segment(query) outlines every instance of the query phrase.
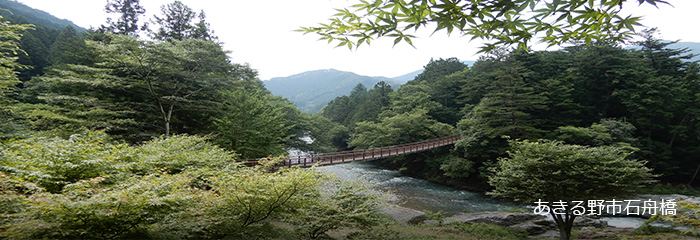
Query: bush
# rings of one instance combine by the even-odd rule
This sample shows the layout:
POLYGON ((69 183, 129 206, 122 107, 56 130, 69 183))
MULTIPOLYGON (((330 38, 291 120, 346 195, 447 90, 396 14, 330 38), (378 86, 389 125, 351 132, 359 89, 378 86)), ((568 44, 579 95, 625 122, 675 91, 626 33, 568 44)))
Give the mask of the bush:
POLYGON ((38 137, 8 142, 6 147, 0 147, 0 170, 15 178, 32 182, 52 193, 59 193, 65 185, 100 176, 107 176, 116 174, 125 163, 131 161, 133 155, 130 148, 123 144, 113 144, 107 141, 107 135, 103 132, 93 132, 88 134, 78 135, 73 135, 68 139, 38 137))
POLYGON ((0 201, 0 238, 23 239, 80 239, 151 238, 155 239, 266 238, 278 236, 270 226, 270 220, 287 212, 292 212, 319 201, 319 184, 327 179, 314 169, 285 168, 272 172, 267 167, 275 162, 256 167, 244 167, 235 162, 235 155, 207 142, 205 138, 193 136, 176 136, 156 139, 137 147, 108 142, 104 133, 98 132, 85 135, 74 135, 70 139, 50 138, 35 138, 9 142, 0 155, 0 188, 3 192, 0 201))
POLYGON ((213 144, 207 142, 207 138, 187 135, 178 135, 167 138, 161 137, 147 142, 141 146, 134 149, 137 153, 133 162, 128 166, 132 172, 140 174, 147 174, 155 172, 166 172, 174 175, 187 169, 210 168, 235 168, 236 164, 234 160, 236 159, 237 155, 231 152, 224 150, 213 144))
POLYGON ((349 227, 353 228, 366 229, 377 224, 384 220, 377 211, 382 202, 382 197, 378 193, 373 191, 365 184, 356 182, 342 181, 335 181, 333 186, 326 186, 319 198, 312 202, 295 211, 289 212, 284 220, 296 225, 296 230, 311 238, 317 238, 323 235, 328 231, 342 227, 349 227))
POLYGON ((179 212, 185 204, 192 202, 192 198, 198 196, 192 191, 186 191, 186 186, 192 179, 177 175, 149 175, 141 177, 134 177, 129 180, 110 187, 100 186, 104 178, 100 177, 81 181, 66 186, 62 194, 43 193, 30 196, 27 210, 13 216, 13 221, 9 225, 6 232, 7 236, 13 239, 107 239, 122 238, 126 236, 146 236, 148 225, 160 221, 170 213, 179 212))

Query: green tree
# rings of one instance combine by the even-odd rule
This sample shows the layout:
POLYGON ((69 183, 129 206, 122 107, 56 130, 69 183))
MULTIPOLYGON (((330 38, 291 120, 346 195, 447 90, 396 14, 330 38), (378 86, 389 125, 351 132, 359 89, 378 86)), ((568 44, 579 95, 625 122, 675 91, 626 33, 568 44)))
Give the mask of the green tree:
POLYGON ((77 31, 73 27, 69 25, 60 32, 56 38, 56 40, 51 46, 49 50, 49 58, 53 64, 76 64, 89 65, 93 63, 95 57, 88 48, 84 40, 79 35, 77 31))
POLYGON ((439 58, 441 59, 435 60, 431 59, 428 64, 424 67, 424 71, 417 75, 413 81, 413 82, 426 83, 432 83, 437 81, 442 78, 454 73, 461 71, 467 68, 467 65, 461 62, 456 58, 451 58, 445 59, 439 58))
POLYGON ((363 149, 367 148, 378 147, 407 143, 422 141, 428 139, 437 138, 447 136, 453 133, 454 127, 444 123, 441 123, 431 118, 424 109, 414 109, 413 111, 396 115, 391 117, 387 117, 380 119, 377 123, 365 121, 357 123, 357 126, 349 144, 350 146, 363 149))
POLYGON ((210 116, 220 109, 217 103, 219 99, 217 93, 220 89, 233 88, 236 82, 247 81, 256 74, 245 65, 230 64, 227 54, 219 44, 209 41, 191 39, 182 41, 164 42, 146 42, 127 36, 112 35, 112 39, 109 43, 99 42, 94 44, 104 61, 103 66, 112 70, 115 75, 126 78, 131 81, 132 85, 142 89, 146 92, 146 96, 140 95, 137 104, 140 112, 147 114, 149 120, 158 119, 162 124, 161 132, 167 136, 173 131, 196 133, 210 126, 210 116))
POLYGON ((527 80, 527 76, 531 71, 525 68, 515 59, 511 57, 504 57, 503 61, 496 58, 484 59, 489 64, 495 65, 484 74, 473 70, 472 73, 480 75, 485 91, 478 104, 472 108, 457 125, 464 137, 456 143, 456 149, 469 160, 477 163, 476 167, 480 167, 483 162, 493 161, 505 153, 506 143, 502 136, 509 136, 514 138, 533 139, 540 137, 543 131, 539 129, 537 119, 534 119, 533 114, 545 109, 546 99, 538 94, 527 80))
POLYGON ((35 31, 28 31, 21 37, 21 48, 25 53, 20 53, 18 61, 21 64, 27 66, 27 68, 22 68, 18 69, 19 74, 18 76, 21 81, 28 81, 31 77, 44 74, 44 69, 50 65, 49 58, 49 49, 36 37, 31 33, 35 31))
POLYGON ((331 230, 349 227, 363 229, 367 229, 381 222, 382 218, 378 211, 383 202, 382 196, 377 192, 371 189, 365 184, 346 181, 334 180, 326 183, 333 187, 327 191, 322 191, 319 197, 319 201, 314 202, 297 211, 288 213, 284 220, 290 224, 294 224, 296 229, 311 238, 319 238, 331 230))
POLYGON ((11 103, 15 103, 15 99, 11 96, 15 94, 16 87, 20 82, 15 71, 19 66, 17 54, 21 52, 19 42, 22 37, 22 33, 31 27, 31 25, 21 25, 13 24, 7 21, 3 21, 2 15, 0 18, 0 139, 5 139, 20 136, 23 128, 16 120, 16 116, 9 107, 11 103))
POLYGON ((18 105, 16 109, 32 129, 36 131, 42 131, 57 136, 67 137, 85 130, 105 130, 111 134, 119 134, 121 139, 139 139, 142 133, 142 125, 136 121, 136 113, 134 108, 122 100, 133 94, 134 88, 128 84, 128 80, 110 74, 109 69, 70 64, 60 64, 50 68, 45 75, 36 77, 25 83, 25 87, 22 91, 25 103, 18 105))
POLYGON ((154 39, 165 41, 192 39, 215 40, 216 38, 213 33, 209 28, 209 24, 205 21, 205 15, 203 11, 198 14, 192 9, 184 4, 180 0, 175 0, 174 2, 161 7, 161 16, 154 16, 153 23, 158 26, 157 30, 151 31, 151 34, 154 39), (198 17, 199 22, 195 22, 198 17))
POLYGON ((588 199, 608 199, 614 197, 623 197, 634 192, 645 184, 651 183, 653 176, 643 162, 628 159, 629 154, 617 148, 611 147, 586 147, 575 145, 565 145, 560 142, 542 141, 533 142, 525 141, 510 141, 512 149, 507 157, 499 161, 497 171, 489 178, 489 182, 495 189, 489 195, 509 199, 519 203, 529 205, 541 202, 551 209, 548 213, 552 216, 560 231, 560 239, 569 239, 574 220, 579 213, 575 201, 584 201, 588 199), (555 212, 556 204, 561 201, 566 205, 563 210, 555 212))
POLYGON ((611 145, 619 147, 628 147, 636 145, 636 140, 632 135, 636 130, 635 126, 630 123, 612 119, 601 119, 600 123, 595 123, 590 126, 585 128, 569 126, 561 126, 555 131, 557 135, 556 139, 566 142, 567 144, 571 144, 591 146, 602 146, 611 145))
POLYGON ((102 25, 99 29, 103 32, 107 32, 117 34, 130 35, 136 35, 139 30, 146 30, 146 24, 139 26, 139 17, 145 13, 145 9, 140 4, 140 0, 108 0, 104 11, 109 14, 119 14, 119 17, 115 21, 111 18, 107 18, 107 25, 102 25))
MULTIPOLYGON (((631 37, 639 23, 640 17, 632 16, 623 16, 621 12, 624 0, 571 0, 547 2, 540 0, 518 0, 496 1, 461 0, 450 1, 412 0, 380 1, 365 1, 347 8, 339 9, 335 17, 317 27, 303 27, 299 31, 319 34, 323 40, 339 41, 339 46, 346 45, 351 48, 381 37, 394 38, 394 44, 404 41, 412 45, 413 36, 407 31, 435 27, 434 31, 445 29, 449 34, 455 31, 459 34, 469 36, 473 39, 478 38, 494 42, 482 46, 482 51, 494 50, 496 46, 518 44, 519 49, 527 49, 531 40, 537 36, 542 36, 540 40, 551 46, 573 41, 584 41, 589 44, 595 41, 622 41, 631 37)), ((657 5, 667 3, 660 0, 636 0, 641 4, 657 5)))
POLYGON ((348 149, 347 143, 347 139, 349 139, 349 131, 347 127, 315 113, 314 115, 308 115, 309 126, 307 127, 309 130, 308 134, 313 142, 309 145, 309 150, 322 153, 325 152, 331 152, 348 149))
POLYGON ((224 114, 216 119, 216 132, 219 133, 216 139, 219 145, 240 154, 244 158, 253 158, 266 157, 272 155, 285 154, 285 142, 291 137, 288 131, 282 108, 270 104, 270 95, 265 94, 259 90, 235 89, 237 90, 225 90, 221 93, 224 114))

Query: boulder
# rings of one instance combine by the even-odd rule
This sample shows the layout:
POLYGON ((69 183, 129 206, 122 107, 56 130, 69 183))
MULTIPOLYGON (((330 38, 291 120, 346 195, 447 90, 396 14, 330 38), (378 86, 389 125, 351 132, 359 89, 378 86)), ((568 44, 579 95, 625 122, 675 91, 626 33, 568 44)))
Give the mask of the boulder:
MULTIPOLYGON (((477 223, 484 223, 497 225, 506 227, 519 228, 523 229, 528 232, 529 235, 534 236, 547 235, 548 232, 552 231, 556 232, 558 237, 558 231, 554 221, 549 215, 538 215, 533 213, 523 212, 483 212, 479 213, 465 213, 446 218, 444 222, 447 223, 454 222, 477 223)), ((603 228, 608 227, 607 222, 601 220, 583 216, 577 216, 574 222, 574 228, 578 228, 578 229, 586 227, 597 228, 603 228)))
POLYGON ((530 213, 518 212, 482 212, 480 213, 464 213, 449 217, 445 219, 445 223, 456 222, 461 222, 484 223, 497 225, 506 227, 526 222, 545 219, 546 216, 530 213))
POLYGON ((413 219, 417 217, 424 216, 425 213, 414 209, 408 208, 393 204, 386 204, 388 205, 379 210, 380 213, 390 216, 395 220, 401 222, 406 223, 413 219))

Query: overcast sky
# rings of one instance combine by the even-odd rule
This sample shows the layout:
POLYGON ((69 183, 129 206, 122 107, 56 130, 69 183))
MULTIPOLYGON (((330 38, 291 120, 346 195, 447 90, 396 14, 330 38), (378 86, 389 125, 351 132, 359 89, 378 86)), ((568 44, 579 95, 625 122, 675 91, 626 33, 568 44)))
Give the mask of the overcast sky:
MULTIPOLYGON (((431 36, 429 31, 418 33, 419 39, 414 40, 415 49, 407 44, 400 44, 394 47, 391 38, 373 42, 371 46, 363 46, 356 50, 351 51, 346 47, 336 48, 324 41, 317 41, 318 36, 310 34, 306 35, 293 31, 302 26, 313 26, 326 20, 334 13, 334 8, 342 8, 354 4, 354 0, 209 0, 181 0, 197 12, 203 8, 214 32, 224 44, 224 48, 231 51, 232 62, 247 63, 259 72, 260 79, 265 80, 275 77, 283 77, 306 71, 332 68, 369 76, 395 77, 420 69, 431 59, 456 57, 462 60, 477 60, 476 52, 481 43, 476 41, 469 42, 467 38, 462 38, 457 35, 447 36, 445 32, 439 32, 431 36)), ((643 22, 647 27, 659 27, 663 39, 700 42, 700 33, 697 29, 697 11, 700 7, 700 0, 667 0, 675 6, 660 5, 658 10, 652 6, 638 7, 634 2, 625 6, 626 12, 644 17, 643 22)), ((96 27, 106 22, 107 15, 104 11, 106 0, 18 0, 26 5, 48 12, 58 17, 70 20, 83 28, 96 27)), ((148 19, 161 12, 159 7, 174 0, 142 0, 148 19)))

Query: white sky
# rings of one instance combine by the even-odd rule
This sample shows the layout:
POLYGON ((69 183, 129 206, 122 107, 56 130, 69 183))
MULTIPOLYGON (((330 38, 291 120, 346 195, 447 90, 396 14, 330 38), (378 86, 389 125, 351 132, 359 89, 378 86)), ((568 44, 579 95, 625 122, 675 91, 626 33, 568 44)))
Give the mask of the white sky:
MULTIPOLYGON (((405 74, 422 68, 431 59, 456 57, 462 60, 474 60, 478 58, 476 54, 481 43, 476 41, 471 42, 455 34, 450 37, 443 31, 430 36, 429 31, 418 33, 419 39, 414 40, 415 49, 407 44, 401 43, 392 48, 393 39, 385 39, 373 42, 371 46, 364 45, 357 50, 350 51, 347 47, 337 47, 324 41, 317 41, 318 36, 313 34, 304 35, 294 30, 304 26, 313 26, 325 21, 335 13, 334 8, 343 8, 354 4, 354 0, 181 0, 196 11, 203 9, 215 33, 224 44, 224 48, 231 51, 232 61, 238 63, 249 63, 251 67, 258 70, 260 79, 265 80, 274 77, 283 77, 306 71, 333 68, 363 75, 393 77, 405 74)), ((695 26, 700 19, 694 17, 700 7, 700 0, 667 0, 675 6, 660 5, 658 10, 652 6, 637 7, 636 0, 629 0, 629 4, 624 7, 627 12, 635 15, 644 16, 642 23, 649 27, 659 27, 662 39, 700 42, 700 33, 695 26)), ((28 6, 48 12, 60 18, 67 19, 84 28, 97 27, 106 22, 107 16, 104 12, 105 0, 18 0, 28 6)), ((160 13, 160 6, 171 2, 174 0, 141 0, 148 18, 160 13)))

